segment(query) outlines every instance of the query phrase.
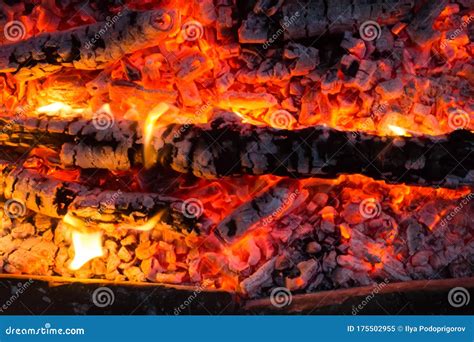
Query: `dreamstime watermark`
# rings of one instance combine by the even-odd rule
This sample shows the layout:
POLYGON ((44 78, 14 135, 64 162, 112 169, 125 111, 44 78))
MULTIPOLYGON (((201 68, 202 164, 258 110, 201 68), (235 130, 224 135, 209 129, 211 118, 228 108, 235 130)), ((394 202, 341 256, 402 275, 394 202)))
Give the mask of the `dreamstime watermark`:
POLYGON ((454 40, 461 34, 466 30, 470 23, 474 21, 474 16, 471 15, 467 20, 463 20, 460 26, 455 30, 450 33, 440 44, 440 48, 443 49, 447 47, 449 43, 450 42, 454 40))
POLYGON ((296 121, 292 114, 285 110, 277 110, 271 114, 270 117, 270 123, 273 127, 281 129, 290 129, 296 121))
POLYGON ((262 220, 262 225, 265 226, 273 222, 295 199, 299 194, 300 192, 297 188, 296 190, 285 197, 282 204, 270 215, 262 220))
POLYGON ((363 200, 362 200, 359 205, 359 211, 362 217, 369 219, 374 218, 380 215, 381 211, 381 205, 377 199, 373 198, 367 198, 363 200))
POLYGON ((380 25, 375 21, 369 20, 362 23, 359 28, 359 33, 361 38, 365 41, 373 41, 379 38, 381 34, 381 29, 380 25))
POLYGON ((284 287, 277 287, 272 290, 270 296, 270 301, 272 305, 278 308, 282 308, 290 305, 292 302, 293 297, 291 292, 288 288, 284 287))
POLYGON ((85 219, 84 221, 86 224, 90 224, 99 219, 104 213, 107 207, 109 207, 113 205, 120 196, 124 193, 120 189, 116 191, 104 201, 99 203, 99 208, 97 211, 97 215, 92 215, 92 216, 85 219))
POLYGON ((10 199, 5 202, 4 207, 4 211, 6 214, 10 219, 14 219, 19 218, 25 216, 27 208, 24 202, 20 200, 16 199, 10 199))
POLYGON ((26 27, 21 21, 15 20, 6 23, 4 27, 4 35, 6 39, 12 42, 17 42, 25 38, 26 36, 26 27))
POLYGON ((470 301, 470 295, 469 291, 465 288, 461 287, 455 287, 450 290, 448 294, 448 301, 451 306, 455 308, 457 308, 468 305, 470 301))
MULTIPOLYGON (((190 127, 194 122, 195 120, 189 118, 183 121, 179 129, 174 133, 174 137, 175 139, 179 139, 190 127)), ((211 106, 211 102, 208 100, 205 104, 200 107, 199 108, 195 113, 195 117, 201 117, 207 109, 211 106)))
POLYGON ((285 16, 282 23, 280 28, 263 44, 263 49, 267 49, 286 31, 293 25, 294 25, 300 16, 300 13, 297 11, 290 17, 285 16))
POLYGON ((373 289, 357 306, 353 306, 352 311, 352 315, 356 315, 361 311, 364 309, 364 308, 383 288, 389 284, 389 279, 385 278, 383 282, 377 284, 373 289))
POLYGON ((85 329, 81 328, 53 328, 50 323, 44 323, 44 327, 36 328, 18 328, 10 326, 5 329, 5 334, 8 335, 85 335, 85 329))
POLYGON ((109 30, 120 18, 123 14, 122 10, 115 15, 111 18, 112 17, 107 17, 105 23, 104 24, 94 36, 90 40, 85 43, 84 47, 89 50, 90 49, 94 47, 95 45, 109 30))
POLYGON ((468 205, 470 201, 474 198, 474 193, 472 192, 466 196, 461 199, 460 203, 443 218, 440 223, 442 227, 443 227, 447 226, 450 221, 460 212, 461 212, 464 207, 468 205))
POLYGON ((202 214, 204 209, 203 204, 199 199, 194 198, 190 198, 182 202, 181 210, 184 216, 191 219, 200 217, 202 214))
POLYGON ((115 295, 113 291, 110 288, 106 287, 100 287, 95 290, 94 291, 92 295, 92 301, 94 305, 100 308, 103 308, 109 306, 113 304, 115 300, 115 295))
POLYGON ((92 123, 94 127, 98 130, 106 130, 111 128, 115 123, 115 119, 113 113, 107 110, 101 109, 100 110, 94 113, 92 119, 92 123))
POLYGON ((8 309, 34 282, 32 279, 27 280, 24 284, 20 283, 17 284, 18 289, 0 306, 0 313, 2 313, 8 309))
POLYGON ((22 120, 26 119, 28 117, 26 113, 32 108, 28 105, 24 105, 26 106, 18 106, 14 111, 14 113, 12 119, 10 120, 2 127, 1 132, 3 134, 8 132, 12 130, 14 125, 18 124, 22 124, 22 120))
POLYGON ((185 22, 182 26, 181 31, 181 35, 184 40, 192 42, 202 38, 204 31, 203 25, 198 21, 194 20, 192 20, 185 22))
POLYGON ((351 135, 355 138, 361 135, 361 131, 367 130, 374 129, 373 124, 375 120, 379 115, 383 115, 386 111, 387 109, 388 103, 384 102, 382 102, 370 113, 370 117, 367 118, 357 127, 361 130, 353 131, 351 135))
POLYGON ((448 124, 450 128, 454 130, 463 129, 467 128, 470 123, 470 117, 468 113, 463 110, 459 109, 450 112, 448 116, 448 124))
POLYGON ((198 296, 201 292, 205 290, 206 287, 212 283, 212 282, 208 280, 204 280, 203 283, 196 287, 192 294, 187 297, 184 302, 177 307, 174 308, 174 315, 176 316, 181 314, 198 296))

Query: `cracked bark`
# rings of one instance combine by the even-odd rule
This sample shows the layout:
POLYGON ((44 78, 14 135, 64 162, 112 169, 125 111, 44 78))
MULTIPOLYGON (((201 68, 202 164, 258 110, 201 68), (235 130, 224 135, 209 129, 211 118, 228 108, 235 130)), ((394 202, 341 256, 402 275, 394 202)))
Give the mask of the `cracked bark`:
POLYGON ((52 33, 44 33, 20 42, 2 46, 0 53, 0 73, 13 73, 18 80, 28 80, 43 77, 59 71, 64 67, 71 67, 83 70, 103 69, 108 63, 118 60, 126 54, 156 45, 179 27, 179 16, 176 11, 162 10, 143 11, 141 12, 125 10, 120 12, 108 21, 78 27, 65 31, 60 31, 52 33))
POLYGON ((7 199, 13 199, 25 205, 25 207, 35 212, 55 218, 63 218, 67 213, 86 222, 97 224, 121 224, 137 226, 143 224, 156 215, 158 223, 180 232, 200 231, 207 228, 209 224, 204 216, 189 217, 184 214, 184 201, 176 198, 150 193, 121 192, 96 188, 90 188, 78 183, 60 180, 17 165, 6 161, 0 161, 0 193, 7 199))
MULTIPOLYGON (((277 129, 244 124, 231 113, 223 113, 207 125, 184 125, 174 124, 155 129, 153 148, 157 156, 151 164, 163 166, 176 171, 210 179, 233 176, 270 174, 298 178, 315 177, 334 178, 342 174, 361 174, 390 183, 402 183, 427 186, 455 187, 474 184, 474 159, 469 157, 474 150, 474 133, 462 129, 443 136, 384 137, 358 132, 341 131, 320 126, 294 130, 277 129)), ((118 121, 108 130, 97 130, 87 119, 70 122, 50 119, 49 122, 29 120, 35 123, 17 122, 15 127, 4 120, 4 125, 10 129, 0 136, 3 143, 10 145, 38 140, 56 150, 61 150, 60 157, 63 166, 78 166, 82 168, 100 168, 112 170, 127 170, 134 166, 143 164, 143 149, 141 133, 137 124, 129 121, 118 121)))

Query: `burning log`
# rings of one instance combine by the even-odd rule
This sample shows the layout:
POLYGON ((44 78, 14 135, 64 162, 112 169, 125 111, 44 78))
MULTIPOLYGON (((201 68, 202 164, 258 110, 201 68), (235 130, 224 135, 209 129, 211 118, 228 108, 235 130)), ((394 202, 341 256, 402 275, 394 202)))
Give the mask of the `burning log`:
POLYGON ((338 33, 353 29, 368 20, 375 21, 380 25, 390 25, 409 18, 415 2, 411 0, 398 1, 394 0, 369 2, 358 0, 318 1, 309 0, 305 1, 291 0, 285 2, 278 12, 275 7, 271 12, 275 15, 279 13, 281 17, 280 23, 281 27, 277 27, 273 30, 269 27, 272 20, 268 20, 267 15, 262 14, 261 4, 257 3, 253 12, 249 13, 248 18, 243 23, 239 30, 239 42, 244 43, 264 43, 273 37, 279 37, 284 30, 284 40, 290 40, 315 37, 328 33, 338 33))
POLYGON ((402 183, 454 187, 474 184, 474 160, 468 156, 474 151, 474 133, 467 131, 456 131, 444 136, 384 137, 354 132, 345 132, 319 126, 295 130, 277 129, 266 127, 258 127, 230 120, 222 117, 205 126, 191 125, 172 125, 157 131, 155 146, 157 153, 157 163, 171 168, 179 172, 190 173, 202 178, 215 178, 248 174, 255 175, 269 174, 299 178, 310 177, 334 178, 341 174, 361 174, 392 183, 402 183))
POLYGON ((182 200, 150 193, 124 193, 120 191, 105 190, 97 188, 90 188, 78 183, 70 182, 43 175, 33 170, 27 169, 5 161, 0 161, 0 191, 6 199, 12 199, 31 210, 55 218, 60 218, 70 214, 88 223, 101 224, 113 224, 134 225, 130 228, 136 228, 154 218, 154 223, 169 226, 180 232, 200 231, 203 227, 205 219, 199 215, 191 216, 185 214, 185 204, 182 200))
POLYGON ((176 11, 166 10, 154 10, 141 12, 125 10, 118 13, 108 21, 82 26, 65 31, 50 33, 45 33, 17 43, 3 46, 0 52, 0 73, 12 73, 20 80, 36 79, 56 72, 65 67, 71 67, 83 70, 103 69, 109 62, 115 61, 127 54, 155 45, 173 33, 179 25, 179 15, 176 11))
POLYGON ((280 216, 286 207, 290 206, 299 191, 296 182, 289 180, 282 180, 268 189, 254 197, 251 201, 244 203, 218 224, 216 231, 220 237, 226 241, 230 241, 242 235, 254 224, 265 219, 264 225, 271 222, 274 218, 280 216))
MULTIPOLYGON (((464 130, 459 130, 443 136, 378 136, 365 133, 344 131, 318 126, 295 130, 277 129, 240 123, 232 114, 227 113, 205 125, 186 124, 182 125, 174 124, 155 129, 153 147, 157 158, 150 164, 158 164, 182 173, 191 173, 198 177, 211 179, 230 176, 270 174, 298 178, 313 177, 334 178, 342 174, 361 174, 390 183, 403 183, 430 186, 455 187, 474 184, 474 160, 468 156, 474 151, 474 133, 464 130)), ((78 166, 84 168, 102 168, 112 170, 128 170, 132 165, 144 165, 142 139, 136 123, 125 121, 116 122, 112 127, 101 131, 85 119, 72 122, 31 119, 29 124, 25 122, 22 131, 16 132, 16 126, 4 121, 9 130, 4 132, 6 142, 10 145, 24 141, 21 137, 37 138, 40 142, 49 143, 51 147, 61 148, 60 159, 64 166, 78 166)))
POLYGON ((440 35, 432 27, 434 22, 439 15, 447 5, 449 1, 447 0, 442 0, 434 2, 427 1, 414 17, 410 24, 407 28, 407 32, 412 40, 421 46, 432 43, 440 35))

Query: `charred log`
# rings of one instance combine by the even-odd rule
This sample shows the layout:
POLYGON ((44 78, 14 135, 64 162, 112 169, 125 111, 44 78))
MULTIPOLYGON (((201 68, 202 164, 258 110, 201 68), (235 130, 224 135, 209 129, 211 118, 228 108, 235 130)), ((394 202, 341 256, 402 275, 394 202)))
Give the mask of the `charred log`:
POLYGON ((158 10, 140 12, 125 10, 118 13, 108 21, 82 26, 65 31, 50 33, 45 33, 21 42, 3 46, 0 52, 0 73, 13 73, 20 80, 36 79, 56 72, 65 67, 71 67, 83 70, 89 70, 102 69, 110 62, 118 60, 126 54, 155 45, 172 33, 179 25, 179 15, 176 11, 158 10))
POLYGON ((279 37, 284 31, 284 40, 290 40, 317 37, 327 33, 339 33, 359 26, 367 20, 375 21, 380 25, 390 25, 410 18, 410 13, 414 6, 414 1, 410 0, 399 1, 395 0, 370 2, 358 0, 317 1, 309 0, 303 1, 291 0, 285 2, 281 7, 279 2, 277 6, 266 9, 272 14, 266 14, 260 2, 256 4, 254 11, 249 13, 239 30, 239 42, 244 43, 258 43, 263 44, 273 37, 279 37), (274 15, 272 20, 268 19, 268 15, 274 15), (270 25, 279 20, 279 25, 270 25))
MULTIPOLYGON (((358 132, 341 131, 325 127, 312 127, 296 130, 288 130, 254 126, 236 121, 233 116, 225 115, 206 125, 170 125, 156 130, 154 144, 157 159, 151 164, 158 164, 182 173, 190 173, 203 178, 217 178, 231 176, 270 174, 298 178, 315 177, 334 178, 342 174, 361 174, 390 183, 403 183, 428 186, 456 187, 474 184, 474 160, 468 156, 474 151, 474 133, 460 129, 444 136, 416 136, 408 137, 388 136, 384 137, 358 132)), ((72 121, 28 119, 14 124, 4 121, 3 143, 9 145, 27 145, 32 141, 61 150, 60 157, 63 166, 77 166, 83 168, 100 168, 112 170, 126 170, 135 165, 144 165, 142 138, 137 124, 129 121, 118 121, 109 128, 102 130, 86 120, 72 121)))
POLYGON ((342 174, 361 174, 390 183, 403 183, 421 185, 455 187, 462 185, 474 185, 474 159, 469 157, 474 150, 474 133, 462 130, 456 131, 444 136, 384 137, 356 132, 346 132, 324 127, 312 127, 296 130, 282 130, 233 122, 223 118, 216 120, 205 126, 190 125, 186 126, 174 125, 161 129, 157 136, 155 146, 157 153, 157 163, 184 173, 191 173, 199 177, 211 178, 249 174, 254 175, 269 174, 299 178, 312 177, 334 178, 342 174))
POLYGON ((200 231, 203 227, 204 217, 185 215, 184 202, 180 199, 148 193, 126 193, 119 191, 105 190, 97 188, 90 188, 78 183, 60 180, 8 162, 0 161, 0 189, 3 196, 7 199, 13 199, 33 211, 55 218, 60 218, 70 214, 86 222, 97 224, 117 223, 135 225, 144 224, 154 216, 157 223, 168 226, 180 232, 200 231))
POLYGON ((216 231, 219 236, 226 241, 231 241, 236 238, 241 236, 253 225, 263 220, 264 225, 269 223, 274 219, 280 216, 292 202, 299 191, 297 184, 290 180, 282 180, 277 183, 256 196, 251 200, 243 204, 235 210, 218 225, 216 231))

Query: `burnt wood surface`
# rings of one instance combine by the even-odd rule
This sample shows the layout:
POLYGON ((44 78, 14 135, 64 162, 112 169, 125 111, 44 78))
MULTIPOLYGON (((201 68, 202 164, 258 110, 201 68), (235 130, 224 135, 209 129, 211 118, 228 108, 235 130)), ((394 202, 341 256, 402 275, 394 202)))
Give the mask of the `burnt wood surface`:
POLYGON ((470 157, 474 149, 474 133, 467 131, 456 131, 444 136, 385 137, 356 132, 340 131, 322 126, 293 130, 277 129, 238 123, 223 117, 203 126, 191 125, 185 127, 176 125, 163 128, 158 134, 158 140, 155 144, 158 156, 157 162, 180 172, 191 173, 199 177, 210 178, 219 178, 225 176, 255 175, 270 174, 297 178, 314 177, 333 178, 341 174, 361 174, 390 183, 403 183, 421 185, 455 187, 474 184, 474 158, 470 157))
POLYGON ((408 21, 411 16, 411 12, 415 4, 414 0, 377 0, 373 1, 353 0, 307 0, 303 1, 295 0, 279 1, 275 7, 274 2, 258 2, 252 10, 248 12, 246 17, 239 30, 239 42, 244 43, 256 43, 263 44, 272 37, 279 37, 282 30, 284 40, 291 40, 307 38, 316 38, 329 33, 338 33, 358 27, 363 23, 370 20, 375 21, 381 26, 394 24, 401 21, 408 21))
MULTIPOLYGON (((224 113, 209 123, 202 125, 188 124, 184 125, 174 124, 155 129, 153 147, 157 156, 151 164, 161 165, 176 171, 210 179, 232 176, 271 174, 296 178, 316 177, 334 178, 342 174, 360 174, 391 183, 402 183, 426 186, 456 187, 474 184, 474 133, 466 130, 458 130, 442 136, 379 136, 361 132, 341 131, 327 127, 317 126, 294 130, 278 129, 241 123, 232 113, 224 113)), ((61 151, 60 158, 64 167, 77 166, 83 168, 101 168, 111 170, 129 170, 133 165, 143 165, 143 154, 142 135, 138 123, 129 121, 117 121, 109 128, 101 130, 95 127, 90 120, 38 119, 33 118, 18 120, 2 118, 3 127, 0 143, 7 146, 46 146, 61 151)))
MULTIPOLYGON (((216 232, 218 236, 227 242, 229 242, 241 236, 253 225, 259 222, 263 219, 271 220, 273 215, 280 216, 286 207, 290 206, 294 195, 298 194, 298 184, 290 179, 284 179, 271 186, 259 193, 254 197, 237 208, 217 225, 216 232)), ((266 224, 264 221, 262 224, 266 224)))
POLYGON ((176 198, 150 193, 119 192, 97 188, 90 188, 75 182, 64 181, 50 176, 46 176, 34 171, 6 161, 0 161, 0 192, 7 199, 13 199, 22 203, 30 210, 55 218, 60 218, 68 214, 87 222, 98 224, 129 224, 134 225, 143 224, 157 214, 157 222, 167 226, 174 230, 181 232, 199 231, 208 225, 204 217, 197 215, 193 217, 185 214, 184 201, 176 198))
POLYGON ((12 73, 20 80, 36 79, 56 72, 65 67, 71 67, 83 70, 92 70, 104 68, 108 63, 115 61, 127 54, 155 45, 167 37, 179 26, 179 16, 176 11, 168 10, 156 10, 139 12, 128 10, 122 10, 107 21, 81 26, 65 31, 60 31, 52 33, 44 33, 26 40, 3 46, 0 50, 0 73, 12 73))
POLYGON ((430 315, 434 314, 453 315, 467 315, 472 313, 472 303, 458 308, 452 307, 448 301, 448 293, 452 288, 460 286, 466 288, 472 295, 474 290, 474 278, 467 278, 436 280, 425 280, 388 284, 379 292, 374 292, 374 287, 364 287, 294 295, 290 304, 279 308, 272 305, 269 298, 254 300, 244 300, 235 294, 219 291, 205 291, 196 287, 117 283, 94 281, 79 281, 75 279, 64 279, 57 277, 49 280, 44 278, 8 275, 0 275, 0 298, 10 298, 17 287, 31 279, 30 285, 26 288, 17 300, 12 301, 6 310, 0 311, 0 315, 79 315, 84 314, 107 315, 127 314, 142 315, 178 315, 271 314, 352 315, 355 307, 365 301, 367 303, 357 315, 383 315, 387 314, 410 315, 430 315), (113 293, 114 299, 112 304, 102 307, 94 306, 92 293, 102 287, 108 287, 113 293), (185 309, 177 310, 185 302, 185 309), (372 300, 367 300, 368 295, 373 296, 372 300))

